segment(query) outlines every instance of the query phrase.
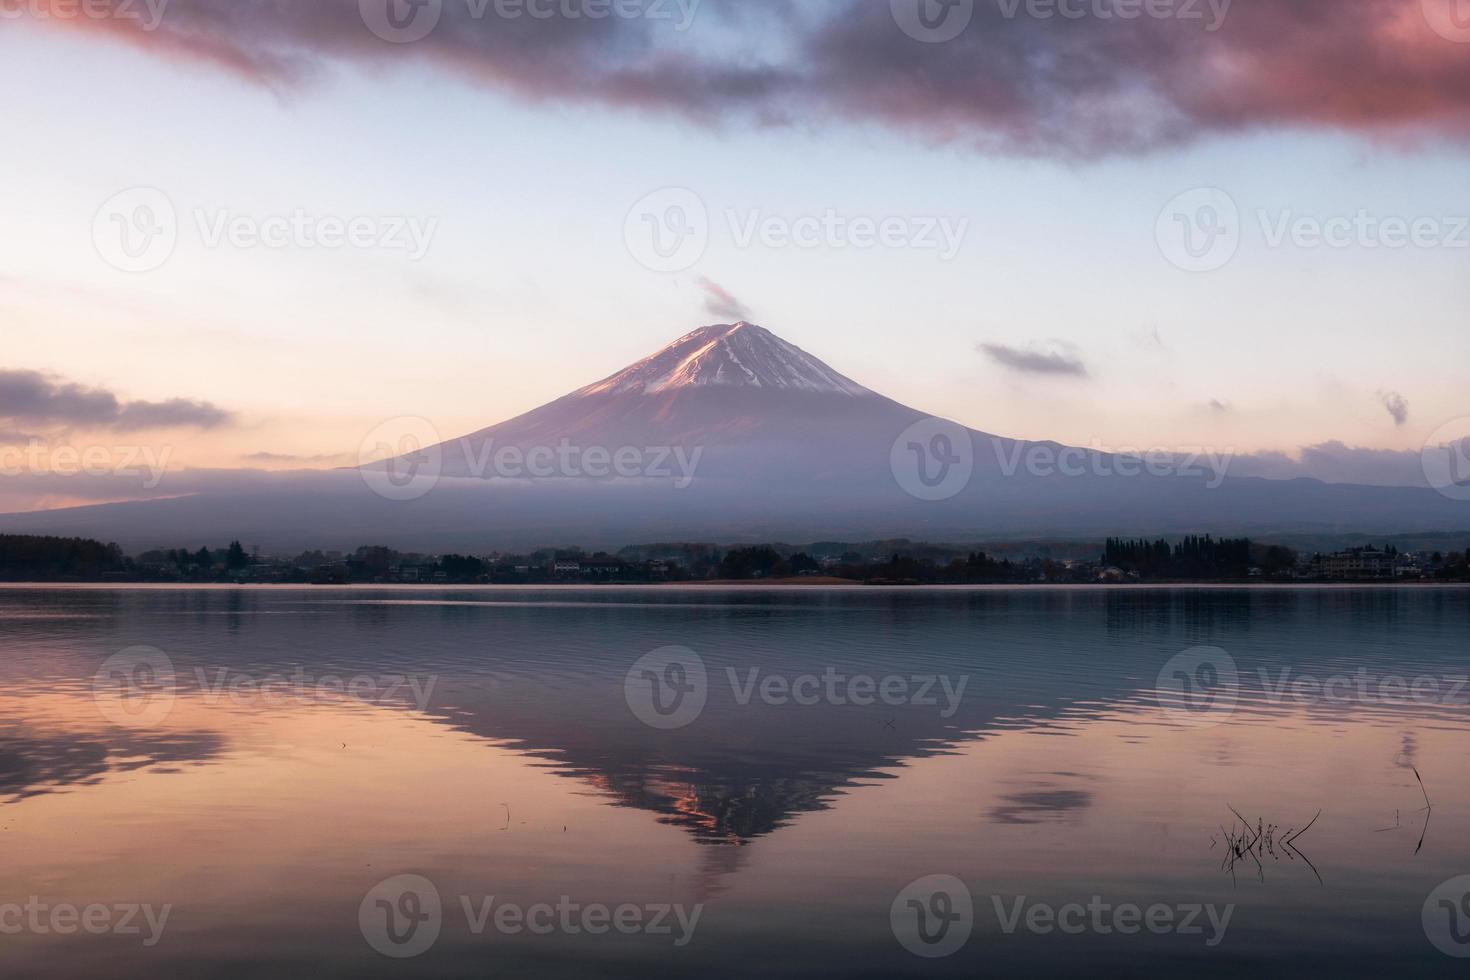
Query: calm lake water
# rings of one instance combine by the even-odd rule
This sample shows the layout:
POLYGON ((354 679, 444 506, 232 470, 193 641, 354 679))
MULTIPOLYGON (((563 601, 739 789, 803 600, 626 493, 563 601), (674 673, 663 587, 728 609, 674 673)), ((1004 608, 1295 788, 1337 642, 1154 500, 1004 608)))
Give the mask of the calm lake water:
POLYGON ((302 590, 10 588, 0 591, 0 968, 4 977, 235 976, 1181 976, 1462 976, 1470 938, 1470 591, 1446 589, 910 590, 302 590))

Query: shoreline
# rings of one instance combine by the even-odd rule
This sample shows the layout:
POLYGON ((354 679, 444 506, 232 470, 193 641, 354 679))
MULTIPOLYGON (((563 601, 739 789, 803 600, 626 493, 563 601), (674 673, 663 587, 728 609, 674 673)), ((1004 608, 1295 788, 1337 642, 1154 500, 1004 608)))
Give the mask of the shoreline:
POLYGON ((682 582, 678 583, 460 584, 301 584, 279 583, 240 584, 228 583, 132 583, 0 582, 0 592, 36 590, 73 591, 182 591, 337 592, 358 591, 404 592, 577 591, 775 591, 962 592, 1038 591, 1215 591, 1238 590, 1265 591, 1422 590, 1470 590, 1470 582, 1310 582, 1286 583, 1172 582, 1150 583, 1053 583, 877 585, 831 579, 808 582, 799 580, 682 582))

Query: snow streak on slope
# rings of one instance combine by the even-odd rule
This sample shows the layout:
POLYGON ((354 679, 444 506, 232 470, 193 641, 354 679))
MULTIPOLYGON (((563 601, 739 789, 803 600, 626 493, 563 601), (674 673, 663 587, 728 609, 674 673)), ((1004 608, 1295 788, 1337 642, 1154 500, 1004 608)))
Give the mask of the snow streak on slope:
POLYGON ((874 393, 761 327, 743 322, 730 325, 707 326, 688 334, 662 350, 611 377, 576 392, 573 397, 638 392, 653 394, 689 387, 746 387, 845 395, 853 397, 869 396, 874 393))

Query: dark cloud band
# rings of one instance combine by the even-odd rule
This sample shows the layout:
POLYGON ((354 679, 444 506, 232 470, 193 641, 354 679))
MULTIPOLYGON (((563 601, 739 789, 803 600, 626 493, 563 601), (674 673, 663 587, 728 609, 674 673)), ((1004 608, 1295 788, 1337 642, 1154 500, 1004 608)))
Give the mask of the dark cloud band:
MULTIPOLYGON (((808 126, 834 119, 879 124, 917 137, 1003 153, 1068 157, 1141 151, 1265 127, 1341 130, 1394 138, 1465 137, 1470 130, 1470 48, 1435 19, 1442 0, 1149 0, 975 0, 961 31, 936 44, 901 28, 903 2, 968 11, 970 0, 943 6, 927 0, 721 0, 644 2, 639 16, 592 15, 592 0, 543 5, 551 16, 533 16, 523 2, 513 17, 492 0, 235 0, 172 0, 157 24, 135 16, 71 18, 68 25, 111 34, 149 52, 207 63, 277 89, 301 85, 332 60, 432 63, 518 97, 596 103, 668 113, 713 124, 731 121, 808 126), (376 5, 395 4, 398 15, 432 13, 432 29, 411 43, 391 43, 368 28, 376 5)), ((119 7, 134 0, 98 0, 119 7)))
POLYGON ((1021 349, 993 343, 979 344, 979 349, 997 363, 1018 372, 1030 374, 1086 377, 1089 373, 1081 360, 1058 352, 1045 352, 1021 349))
POLYGON ((134 401, 125 403, 110 391, 65 382, 40 372, 21 370, 0 370, 0 419, 17 426, 56 426, 104 428, 123 431, 184 427, 211 429, 229 424, 233 419, 230 413, 209 403, 179 398, 161 402, 134 401))

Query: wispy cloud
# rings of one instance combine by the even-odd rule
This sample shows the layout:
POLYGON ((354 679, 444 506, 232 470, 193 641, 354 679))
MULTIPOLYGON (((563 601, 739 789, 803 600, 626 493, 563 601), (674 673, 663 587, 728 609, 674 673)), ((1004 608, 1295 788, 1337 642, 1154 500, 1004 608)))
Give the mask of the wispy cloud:
MULTIPOLYGON (((873 123, 940 142, 1011 154, 1071 157, 1137 152, 1261 128, 1329 129, 1392 139, 1425 136, 1464 139, 1470 132, 1470 58, 1443 34, 1457 0, 1297 0, 1291 2, 1171 5, 1192 16, 1044 18, 1028 16, 1026 6, 994 0, 929 8, 967 18, 957 36, 942 44, 926 44, 900 29, 894 10, 929 0, 761 0, 666 4, 666 17, 502 17, 496 4, 397 4, 398 10, 435 18, 423 38, 409 44, 390 44, 367 29, 366 17, 392 0, 174 0, 158 25, 133 16, 37 17, 37 22, 91 30, 155 54, 214 66, 279 91, 316 79, 334 61, 433 63, 522 99, 592 103, 675 115, 709 124, 736 122, 805 127, 840 122, 873 123)), ((56 0, 32 0, 31 9, 45 15, 56 0)), ((95 7, 120 7, 134 0, 95 0, 95 7)))
POLYGON ((1027 350, 994 343, 981 343, 977 348, 1000 365, 1021 373, 1043 375, 1085 377, 1089 371, 1079 358, 1059 351, 1027 350))
POLYGON ((1279 479, 1311 478, 1330 483, 1421 487, 1426 485, 1420 452, 1349 446, 1339 440, 1299 447, 1295 456, 1276 451, 1241 454, 1234 457, 1229 469, 1230 476, 1251 476, 1279 479))
POLYGON ((342 465, 358 461, 354 455, 348 453, 309 455, 296 455, 263 451, 242 456, 241 460, 245 462, 282 465, 321 466, 342 465))
POLYGON ((748 307, 727 290, 707 277, 702 276, 696 281, 705 294, 705 311, 723 321, 750 321, 753 317, 748 307))
POLYGON ((1131 334, 1130 338, 1134 346, 1147 350, 1168 353, 1170 349, 1157 325, 1148 328, 1136 331, 1131 334))
POLYGON ((1395 391, 1382 391, 1379 396, 1385 409, 1393 418, 1397 426, 1402 426, 1406 424, 1409 418, 1409 403, 1403 395, 1395 391))
POLYGON ((187 427, 210 429, 222 427, 234 421, 232 414, 207 402, 178 398, 162 402, 122 401, 114 392, 71 383, 41 372, 24 370, 0 370, 0 419, 17 426, 52 426, 106 428, 121 431, 187 427))

